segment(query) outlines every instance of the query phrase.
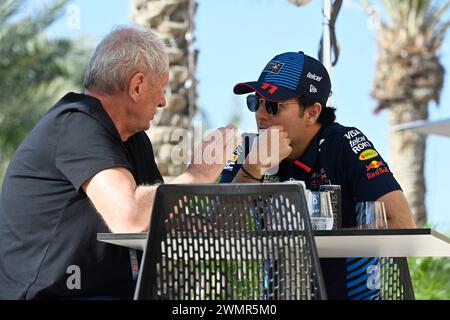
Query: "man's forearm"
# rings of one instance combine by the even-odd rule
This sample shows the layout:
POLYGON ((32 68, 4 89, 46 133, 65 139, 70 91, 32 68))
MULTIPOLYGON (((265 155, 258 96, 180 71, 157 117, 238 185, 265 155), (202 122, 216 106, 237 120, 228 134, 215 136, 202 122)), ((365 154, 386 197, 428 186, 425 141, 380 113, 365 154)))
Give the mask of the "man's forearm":
POLYGON ((212 182, 212 178, 211 178, 205 174, 204 174, 199 170, 191 170, 187 169, 186 171, 177 177, 170 181, 171 184, 191 184, 206 183, 210 183, 212 182))
MULTIPOLYGON (((156 192, 158 185, 147 186, 143 185, 144 186, 138 186, 135 191, 133 205, 135 208, 133 216, 135 217, 133 220, 132 226, 134 229, 127 232, 136 232, 147 231, 153 206, 154 205, 156 192)), ((171 184, 182 184, 201 183, 205 183, 210 182, 208 177, 203 175, 198 172, 192 172, 188 170, 179 176, 170 181, 171 184)))
POLYGON ((137 209, 135 212, 135 217, 136 219, 133 225, 137 227, 137 232, 145 231, 149 229, 148 228, 153 207, 155 200, 155 196, 158 185, 154 185, 150 186, 140 186, 136 188, 135 195, 135 204, 137 209))
MULTIPOLYGON (((155 200, 157 185, 153 185, 151 186, 140 186, 136 188, 133 201, 131 201, 133 209, 132 212, 134 217, 132 227, 137 229, 128 232, 138 232, 146 230, 150 221, 150 217, 155 200)), ((205 173, 204 171, 190 167, 182 174, 170 181, 171 184, 186 184, 205 183, 209 183, 212 181, 211 174, 205 173)))
MULTIPOLYGON (((140 186, 136 188, 135 193, 135 198, 134 204, 136 209, 135 214, 136 219, 133 224, 135 226, 139 229, 135 230, 138 232, 147 230, 152 210, 155 200, 156 190, 159 185, 153 185, 151 186, 140 186)), ((204 176, 198 172, 193 172, 188 170, 179 176, 173 179, 170 183, 175 184, 205 183, 209 181, 208 177, 204 176)))

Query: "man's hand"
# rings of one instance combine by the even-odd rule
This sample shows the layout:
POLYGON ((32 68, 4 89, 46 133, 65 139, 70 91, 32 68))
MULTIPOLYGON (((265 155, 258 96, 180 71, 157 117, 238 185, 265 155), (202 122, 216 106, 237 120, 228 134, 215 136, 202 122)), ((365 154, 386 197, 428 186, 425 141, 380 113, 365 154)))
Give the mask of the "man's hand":
POLYGON ((276 166, 292 152, 292 148, 290 145, 291 141, 289 138, 287 133, 282 126, 274 126, 267 129, 261 130, 259 135, 253 144, 251 149, 243 165, 245 169, 255 177, 261 177, 267 171, 273 167, 276 166))
POLYGON ((212 183, 216 180, 226 163, 227 158, 233 151, 237 147, 240 142, 236 135, 237 129, 231 124, 227 126, 219 128, 210 133, 194 150, 194 153, 192 162, 188 167, 186 171, 182 176, 190 175, 191 179, 190 183, 212 183))

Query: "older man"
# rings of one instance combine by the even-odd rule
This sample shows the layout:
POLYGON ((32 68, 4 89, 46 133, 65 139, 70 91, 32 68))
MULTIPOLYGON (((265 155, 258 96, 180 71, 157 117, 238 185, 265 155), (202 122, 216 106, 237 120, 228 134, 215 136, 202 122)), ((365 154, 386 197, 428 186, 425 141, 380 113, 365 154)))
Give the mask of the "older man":
MULTIPOLYGON (((100 232, 138 232, 147 230, 157 183, 164 182, 155 163, 151 144, 144 130, 148 129, 157 108, 165 106, 164 88, 168 80, 168 59, 163 42, 149 30, 134 28, 121 28, 112 32, 97 46, 86 72, 84 94, 69 93, 60 100, 37 124, 20 146, 11 161, 4 180, 0 204, 0 299, 64 298, 94 296, 130 298, 134 289, 129 250, 97 242, 96 235, 100 232)), ((218 176, 224 164, 223 158, 203 164, 191 164, 184 173, 175 179, 173 183, 212 183, 218 176)), ((210 143, 218 150, 224 150, 232 141, 230 133, 225 138, 225 131, 235 131, 231 126, 215 132, 223 138, 200 144, 198 150, 210 143)))

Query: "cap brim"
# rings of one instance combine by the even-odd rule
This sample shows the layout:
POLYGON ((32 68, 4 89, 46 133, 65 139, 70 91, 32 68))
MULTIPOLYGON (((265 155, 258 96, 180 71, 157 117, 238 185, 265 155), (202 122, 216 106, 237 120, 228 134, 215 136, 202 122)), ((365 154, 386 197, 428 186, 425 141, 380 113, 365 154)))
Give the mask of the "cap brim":
POLYGON ((294 91, 281 87, 277 87, 276 90, 271 93, 269 87, 269 90, 262 90, 263 83, 258 81, 251 82, 239 83, 234 86, 233 91, 234 93, 239 95, 248 93, 253 92, 257 92, 261 96, 270 101, 278 102, 287 100, 299 97, 301 95, 294 91))

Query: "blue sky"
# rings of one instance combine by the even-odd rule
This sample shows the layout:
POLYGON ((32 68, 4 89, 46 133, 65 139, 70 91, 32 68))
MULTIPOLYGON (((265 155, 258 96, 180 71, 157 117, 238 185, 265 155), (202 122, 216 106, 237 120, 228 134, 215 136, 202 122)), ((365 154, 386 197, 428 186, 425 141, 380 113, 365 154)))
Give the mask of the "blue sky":
MULTIPOLYGON (((242 130, 255 130, 253 114, 246 110, 244 98, 232 95, 232 88, 237 82, 255 80, 266 63, 276 54, 287 51, 303 51, 312 56, 317 56, 318 45, 322 30, 322 0, 313 0, 307 7, 298 8, 284 0, 198 0, 199 5, 196 15, 196 46, 200 51, 197 68, 199 103, 214 128, 228 123, 233 106, 242 106, 242 130)), ((339 62, 332 70, 333 96, 332 105, 337 108, 337 121, 345 125, 358 127, 365 133, 388 162, 390 158, 388 145, 389 133, 385 113, 375 116, 371 111, 377 103, 369 95, 374 74, 377 49, 372 21, 362 10, 356 0, 346 0, 342 8, 336 26, 336 32, 341 48, 339 62)), ((72 0, 70 11, 49 30, 49 35, 74 38, 88 37, 97 41, 116 25, 129 24, 130 5, 128 0, 72 0), (79 9, 80 28, 73 28, 73 13, 79 9)), ((450 138, 429 136, 426 154, 427 207, 430 220, 437 230, 445 232, 450 229, 450 215, 445 201, 450 195, 448 161, 450 154, 450 138)), ((440 107, 430 104, 430 120, 450 118, 450 83, 446 75, 440 107)), ((450 70, 450 37, 447 36, 441 51, 441 60, 446 70, 450 70)), ((39 6, 37 0, 31 0, 26 10, 32 10, 39 6)), ((379 1, 372 1, 376 6, 379 1)))

